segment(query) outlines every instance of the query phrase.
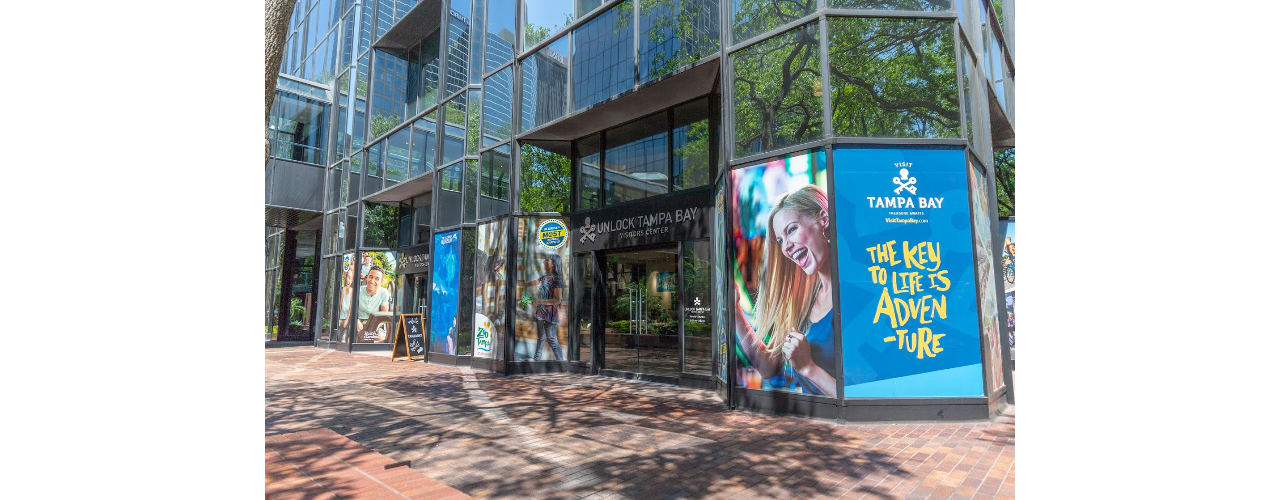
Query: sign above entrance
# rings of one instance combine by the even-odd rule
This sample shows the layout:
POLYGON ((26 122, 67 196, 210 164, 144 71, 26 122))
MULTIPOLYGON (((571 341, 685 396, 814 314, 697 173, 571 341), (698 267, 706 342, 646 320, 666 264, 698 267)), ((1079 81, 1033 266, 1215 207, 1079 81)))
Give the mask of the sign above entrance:
POLYGON ((401 253, 398 270, 400 274, 410 274, 426 272, 430 266, 429 254, 430 252, 430 243, 408 248, 401 253))
POLYGON ((575 252, 616 248, 691 240, 710 236, 710 218, 711 194, 709 189, 701 188, 635 201, 619 207, 612 207, 577 213, 571 216, 572 231, 569 235, 575 252))

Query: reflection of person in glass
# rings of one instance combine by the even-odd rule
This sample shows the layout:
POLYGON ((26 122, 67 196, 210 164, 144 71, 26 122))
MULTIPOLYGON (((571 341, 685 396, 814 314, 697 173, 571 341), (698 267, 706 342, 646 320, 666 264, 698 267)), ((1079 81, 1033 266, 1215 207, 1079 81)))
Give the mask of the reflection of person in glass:
POLYGON ((562 275, 562 266, 560 256, 555 254, 549 254, 543 259, 544 274, 537 279, 522 283, 523 287, 537 287, 534 303, 538 306, 535 311, 536 326, 538 339, 533 358, 534 362, 540 360, 544 340, 548 342, 557 360, 564 361, 558 341, 557 334, 559 317, 558 313, 562 299, 563 280, 562 275))
POLYGON ((809 184, 782 197, 769 213, 765 247, 755 308, 756 325, 753 329, 741 308, 736 308, 735 321, 739 342, 753 366, 767 379, 780 375, 791 378, 803 392, 835 397, 836 393, 836 368, 839 362, 835 354, 832 322, 831 275, 831 254, 828 234, 829 222, 826 193, 809 184))
MULTIPOLYGON (((382 268, 377 265, 372 265, 365 277, 365 288, 358 293, 359 299, 359 306, 358 317, 356 325, 357 331, 363 331, 366 322, 374 311, 380 311, 385 312, 389 311, 390 297, 390 291, 380 286, 384 275, 382 268)), ((378 340, 384 341, 385 337, 378 340)))

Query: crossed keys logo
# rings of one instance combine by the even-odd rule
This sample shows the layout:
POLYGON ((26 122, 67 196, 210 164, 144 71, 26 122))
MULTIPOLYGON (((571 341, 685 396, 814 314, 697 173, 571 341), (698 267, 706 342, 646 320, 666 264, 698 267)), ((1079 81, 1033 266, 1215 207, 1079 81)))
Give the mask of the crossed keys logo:
POLYGON ((900 170, 900 177, 893 177, 893 182, 900 187, 894 189, 894 194, 900 194, 902 190, 906 190, 912 195, 916 194, 917 188, 915 185, 918 180, 914 177, 909 177, 909 173, 907 169, 904 168, 900 170))
POLYGON ((592 226, 590 216, 584 219, 584 225, 580 229, 580 243, 584 244, 588 239, 593 242, 595 241, 596 234, 594 226, 592 226))

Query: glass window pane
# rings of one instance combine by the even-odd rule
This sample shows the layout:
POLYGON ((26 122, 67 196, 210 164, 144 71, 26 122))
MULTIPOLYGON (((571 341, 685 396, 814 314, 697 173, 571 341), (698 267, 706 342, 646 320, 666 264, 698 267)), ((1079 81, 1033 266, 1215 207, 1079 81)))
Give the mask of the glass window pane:
POLYGON ((444 168, 437 173, 439 179, 438 183, 439 193, 436 205, 436 219, 438 227, 445 227, 456 226, 462 222, 462 161, 444 168))
POLYGON ((340 192, 343 185, 342 181, 345 176, 341 163, 337 166, 327 169, 326 174, 326 180, 328 187, 327 193, 325 199, 324 209, 327 211, 335 209, 346 201, 343 193, 340 192))
POLYGON ((510 189, 511 169, 510 146, 504 144, 483 153, 481 157, 478 218, 486 218, 510 213, 509 194, 510 189))
POLYGON ((426 195, 414 200, 414 218, 415 232, 413 244, 416 245, 430 242, 431 226, 431 203, 430 196, 426 195))
POLYGON ((464 162, 464 177, 463 182, 464 186, 463 193, 463 222, 468 223, 475 222, 477 214, 477 205, 479 174, 479 162, 476 160, 469 159, 464 162))
POLYGON ((710 126, 708 102, 705 98, 675 108, 672 151, 673 190, 688 189, 707 185, 710 181, 712 141, 710 126))
POLYGON ((328 129, 328 105, 318 100, 311 99, 290 93, 277 91, 271 114, 270 126, 274 129, 271 156, 312 164, 322 165, 326 162, 324 156, 328 129))
POLYGON ((379 2, 377 9, 377 31, 374 40, 381 39, 394 22, 395 9, 394 2, 385 0, 379 2))
POLYGON ((570 344, 570 360, 586 362, 591 362, 591 345, 592 299, 593 293, 594 271, 591 254, 576 254, 574 258, 574 270, 572 291, 573 295, 572 300, 576 321, 571 333, 570 344))
POLYGON ((357 204, 352 204, 345 209, 346 217, 346 222, 342 230, 344 241, 344 248, 353 250, 356 246, 356 240, 358 223, 357 204))
POLYGON ((610 205, 668 193, 668 115, 664 112, 644 118, 605 132, 605 142, 608 146, 604 158, 605 171, 604 184, 605 204, 610 205))
POLYGON ((830 18, 832 107, 833 130, 837 136, 860 137, 902 137, 949 138, 960 137, 960 132, 953 22, 944 20, 889 18, 830 18))
POLYGON ((411 177, 419 175, 433 169, 436 163, 436 127, 435 110, 416 121, 412 128, 413 132, 411 158, 411 177))
POLYGON ((572 91, 575 110, 579 110, 600 102, 632 88, 635 82, 634 51, 632 39, 632 3, 628 0, 591 20, 573 32, 573 62, 574 66, 572 91))
POLYGON ((522 23, 524 38, 524 45, 526 49, 539 43, 568 26, 573 20, 573 5, 572 0, 524 0, 523 18, 522 23))
POLYGON ((364 171, 363 160, 367 153, 357 153, 351 157, 351 162, 347 171, 348 177, 346 203, 352 203, 360 198, 361 177, 364 171))
POLYGON ((732 43, 736 44, 800 18, 816 11, 816 0, 798 0, 787 2, 779 2, 759 0, 730 0, 731 19, 733 24, 732 43))
POLYGON ((467 93, 463 93, 446 103, 444 109, 444 142, 442 163, 449 163, 463 156, 466 137, 466 125, 467 93))
POLYGON ((438 91, 439 69, 439 43, 440 31, 438 27, 420 43, 410 50, 408 56, 408 81, 410 108, 412 114, 416 114, 434 105, 439 100, 438 91))
POLYGON ((453 0, 449 2, 451 11, 447 17, 449 25, 447 39, 446 66, 444 81, 444 95, 450 95, 464 88, 468 82, 468 77, 470 34, 471 16, 469 0, 453 0))
POLYGON ((605 0, 576 0, 576 12, 578 17, 582 17, 584 15, 601 6, 605 0))
POLYGON ((381 136, 403 122, 405 118, 405 109, 408 65, 405 59, 391 53, 378 50, 374 58, 375 69, 373 73, 372 90, 370 97, 370 108, 372 112, 370 130, 370 135, 374 138, 381 136))
POLYGON ((410 138, 412 133, 412 127, 404 127, 391 135, 386 142, 386 163, 385 167, 388 186, 408 179, 409 167, 410 138))
POLYGON ((521 61, 522 80, 521 131, 527 131, 564 116, 567 110, 568 86, 568 36, 555 41, 533 55, 521 61))
POLYGON ((671 73, 679 67, 691 64, 719 50, 719 0, 641 0, 639 17, 640 25, 639 67, 641 84, 671 73))
POLYGON ((706 241, 685 242, 683 260, 683 291, 684 359, 684 372, 711 375, 713 350, 711 340, 711 284, 710 243, 706 241))
MULTIPOLYGON (((530 144, 521 144, 521 165, 519 195, 520 210, 530 212, 562 212, 566 213, 570 211, 570 161, 568 153, 568 143, 562 143, 564 155, 530 144)), ((591 187, 593 193, 596 187, 591 187)))
POLYGON ((369 203, 365 203, 363 246, 368 247, 395 247, 398 240, 399 218, 399 211, 398 206, 369 203))
POLYGON ((819 31, 815 22, 766 40, 732 54, 734 118, 734 155, 740 157, 819 139, 822 134, 822 110, 819 44, 819 31))
POLYGON ((456 352, 458 356, 472 355, 472 344, 475 300, 472 300, 473 293, 464 293, 475 289, 476 237, 476 229, 471 227, 462 228, 461 239, 461 254, 458 291, 457 344, 456 352))
POLYGON ((601 140, 599 134, 583 138, 577 142, 577 151, 578 157, 576 170, 577 174, 578 203, 577 210, 583 210, 601 207, 599 190, 601 179, 600 158, 601 140))
POLYGON ((513 60, 515 52, 515 0, 489 0, 487 7, 487 27, 485 45, 485 72, 488 73, 513 60))
POLYGON ((469 79, 469 84, 474 85, 480 84, 483 71, 485 55, 483 50, 485 27, 485 17, 484 0, 473 0, 472 5, 472 29, 469 30, 470 40, 469 79))
POLYGON ((364 197, 382 190, 382 177, 384 176, 383 161, 384 161, 383 142, 381 141, 369 148, 366 160, 362 192, 364 197))
POLYGON ((482 108, 481 89, 472 89, 467 91, 467 115, 468 119, 466 133, 467 155, 479 155, 480 132, 482 108))
POLYGON ((952 0, 828 0, 829 7, 856 9, 879 10, 924 11, 952 11, 952 0))
POLYGON ((513 68, 507 67, 486 79, 484 85, 484 112, 482 146, 486 147, 509 139, 511 135, 511 96, 513 68))
POLYGON ((359 44, 357 53, 363 54, 371 44, 373 39, 373 25, 374 11, 375 7, 372 2, 365 2, 361 10, 361 28, 359 44))

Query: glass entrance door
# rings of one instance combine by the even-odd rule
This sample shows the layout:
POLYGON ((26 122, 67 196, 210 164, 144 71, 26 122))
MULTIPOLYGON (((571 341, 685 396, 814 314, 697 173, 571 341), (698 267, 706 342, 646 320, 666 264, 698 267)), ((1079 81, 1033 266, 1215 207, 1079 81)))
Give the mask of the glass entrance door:
POLYGON ((604 369, 673 377, 679 377, 679 323, 678 254, 677 247, 673 245, 647 250, 606 254, 604 258, 606 300, 604 305, 606 316, 604 369))

